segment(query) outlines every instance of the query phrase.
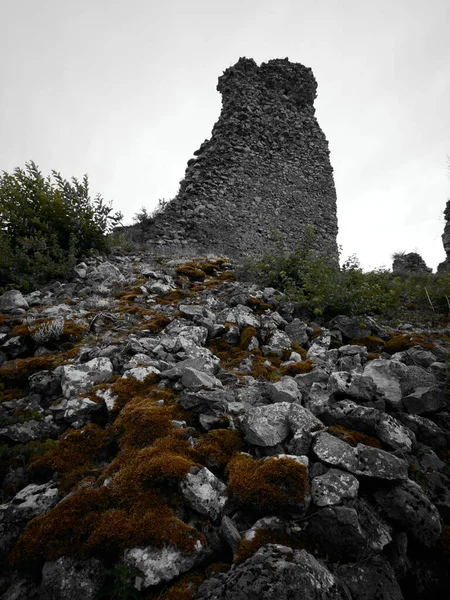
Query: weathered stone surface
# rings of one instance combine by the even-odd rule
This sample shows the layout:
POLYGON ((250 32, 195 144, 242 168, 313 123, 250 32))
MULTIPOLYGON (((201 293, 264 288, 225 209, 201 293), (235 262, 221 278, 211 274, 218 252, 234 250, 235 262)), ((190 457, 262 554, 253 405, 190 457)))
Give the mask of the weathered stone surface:
POLYGON ((387 480, 404 479, 408 477, 407 465, 405 461, 396 457, 388 452, 362 444, 358 444, 356 448, 337 438, 325 432, 319 433, 313 445, 314 452, 318 458, 327 464, 342 468, 356 475, 363 475, 387 480))
POLYGON ((99 560, 92 558, 81 560, 71 557, 62 557, 53 562, 46 562, 43 567, 41 588, 46 597, 55 600, 94 600, 102 586, 104 578, 104 568, 102 564, 99 560))
POLYGON ((53 438, 57 437, 59 430, 57 426, 53 423, 51 415, 44 420, 38 420, 32 419, 23 423, 20 423, 9 425, 0 429, 0 439, 4 444, 4 441, 14 442, 24 444, 31 441, 39 439, 53 438))
POLYGON ((412 393, 403 398, 403 404, 409 413, 418 414, 432 412, 439 410, 445 407, 449 404, 449 396, 442 390, 435 387, 420 387, 412 393))
POLYGON ((9 505, 15 515, 14 519, 30 519, 34 517, 47 512, 56 505, 60 497, 60 494, 55 484, 51 483, 43 484, 29 484, 16 494, 9 505))
POLYGON ((320 335, 316 338, 315 338, 307 352, 306 359, 318 359, 320 362, 325 360, 330 346, 331 340, 330 332, 324 329, 320 335))
POLYGON ((402 392, 401 381, 408 376, 408 368, 404 364, 397 361, 382 359, 376 359, 369 362, 364 369, 364 375, 371 377, 375 384, 377 391, 393 409, 401 409, 402 392))
POLYGON ((61 382, 63 393, 66 398, 89 391, 93 386, 108 380, 112 377, 114 369, 110 359, 104 357, 96 358, 86 363, 71 365, 66 365, 62 367, 62 378, 61 382))
POLYGON ((450 440, 443 430, 431 420, 416 414, 407 414, 403 413, 397 417, 409 430, 413 432, 419 441, 430 446, 435 450, 446 448, 450 440))
POLYGON ((139 590, 152 585, 157 585, 161 583, 170 581, 180 574, 187 571, 200 562, 204 554, 204 549, 200 542, 197 542, 195 549, 189 554, 184 552, 173 546, 165 546, 161 549, 152 547, 125 549, 123 561, 125 565, 133 569, 139 570, 143 575, 143 577, 137 577, 135 581, 135 587, 139 590))
POLYGON ((336 329, 340 331, 347 339, 359 339, 364 338, 370 335, 370 331, 365 327, 361 326, 359 320, 353 317, 349 317, 345 315, 338 315, 330 321, 329 325, 330 329, 336 329))
POLYGON ((309 338, 307 331, 307 324, 300 320, 296 318, 291 321, 285 328, 285 331, 291 341, 302 346, 308 342, 309 338))
POLYGON ((134 379, 143 382, 148 375, 157 375, 161 373, 156 367, 152 366, 148 366, 146 367, 137 367, 129 369, 122 375, 124 379, 130 378, 128 379, 134 379))
POLYGON ((205 141, 195 153, 196 157, 190 160, 178 194, 141 232, 142 238, 169 247, 180 246, 179 240, 209 252, 216 249, 229 255, 241 256, 279 249, 280 243, 287 248, 297 247, 300 240, 308 236, 308 228, 313 226, 315 234, 309 245, 337 259, 336 235, 337 231, 335 190, 328 155, 328 145, 314 116, 313 103, 316 85, 312 71, 305 66, 280 59, 271 60, 258 66, 252 59, 242 58, 222 74, 217 88, 223 95, 221 116, 213 128, 211 139, 205 141), (278 235, 266 235, 274 227, 278 235))
POLYGON ((11 290, 4 293, 0 296, 0 313, 4 313, 13 312, 14 310, 21 309, 27 310, 29 307, 28 303, 20 291, 16 290, 11 290))
POLYGON ((387 487, 376 491, 374 495, 376 500, 381 506, 387 515, 402 526, 406 531, 423 544, 429 546, 435 542, 441 533, 441 526, 439 512, 424 493, 418 484, 410 480, 406 480, 396 485, 387 487))
POLYGON ((365 376, 356 372, 338 371, 334 371, 330 376, 328 384, 329 391, 337 398, 347 397, 348 398, 352 398, 363 402, 372 400, 375 390, 375 385, 371 377, 365 376))
POLYGON ((211 408, 217 409, 223 412, 228 412, 229 403, 236 401, 233 391, 229 389, 215 389, 213 390, 202 390, 194 392, 186 392, 181 395, 179 399, 180 405, 184 408, 188 409, 202 406, 204 409, 211 408))
POLYGON ((342 500, 356 498, 358 494, 359 484, 358 480, 352 474, 336 469, 329 469, 326 474, 320 476, 314 477, 311 483, 311 492, 314 503, 320 507, 340 504, 342 500))
POLYGON ((351 429, 355 429, 362 432, 376 437, 392 448, 410 452, 415 439, 414 435, 411 431, 390 415, 383 413, 374 408, 365 406, 361 406, 349 400, 343 400, 329 406, 322 417, 325 423, 330 424, 339 424, 351 429))
POLYGON ((334 506, 332 507, 327 507, 316 513, 309 519, 307 531, 308 536, 319 542, 329 557, 333 561, 346 562, 363 558, 368 552, 367 539, 359 521, 357 511, 353 508, 345 506, 334 506))
POLYGON ((291 408, 291 404, 287 402, 282 402, 265 406, 250 408, 246 413, 242 421, 242 428, 244 432, 246 440, 250 443, 260 446, 274 446, 283 441, 289 435, 289 423, 288 418, 291 408))
POLYGON ((217 520, 221 516, 226 500, 225 492, 227 486, 223 483, 204 466, 197 474, 188 473, 181 484, 180 489, 190 505, 198 512, 209 517, 213 520, 217 520))
POLYGON ((294 378, 286 376, 284 376, 278 382, 266 384, 266 391, 273 403, 282 402, 296 402, 301 400, 301 393, 294 378))
POLYGON ((77 397, 67 399, 63 399, 57 404, 52 405, 50 409, 55 415, 58 420, 60 414, 67 423, 85 422, 91 414, 100 411, 102 408, 102 404, 98 402, 94 402, 88 398, 77 397))
POLYGON ((352 600, 403 600, 403 596, 399 585, 396 579, 395 573, 388 561, 381 556, 373 556, 360 563, 352 563, 338 566, 334 572, 341 582, 349 592, 352 600))
POLYGON ((186 367, 182 375, 181 381, 184 386, 191 389, 208 388, 212 389, 213 388, 222 387, 222 384, 217 378, 210 374, 190 367, 186 367))
POLYGON ((339 591, 338 582, 334 576, 319 562, 310 554, 304 550, 293 550, 289 547, 272 544, 268 544, 259 549, 255 554, 242 564, 224 574, 217 575, 205 581, 194 596, 195 600, 246 600, 252 598, 260 600, 326 600, 344 600, 339 591))

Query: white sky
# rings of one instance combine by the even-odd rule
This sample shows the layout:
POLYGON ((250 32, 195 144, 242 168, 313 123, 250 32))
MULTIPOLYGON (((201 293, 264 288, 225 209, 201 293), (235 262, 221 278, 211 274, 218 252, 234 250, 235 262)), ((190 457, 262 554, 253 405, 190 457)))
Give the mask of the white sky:
POLYGON ((450 153, 450 0, 441 0, 140 0, 0 0, 0 169, 9 172, 33 159, 46 176, 54 168, 67 178, 88 174, 93 194, 98 193, 124 213, 127 225, 143 205, 151 212, 159 198, 171 199, 176 193, 189 157, 209 135, 220 113, 221 95, 216 91, 217 77, 243 55, 259 63, 275 58, 286 58, 312 68, 318 82, 316 116, 329 141, 338 197, 339 238, 344 258, 355 252, 364 268, 391 267, 391 254, 396 251, 419 251, 432 268, 445 258, 441 240, 444 224, 442 213, 450 193, 447 158, 450 153))

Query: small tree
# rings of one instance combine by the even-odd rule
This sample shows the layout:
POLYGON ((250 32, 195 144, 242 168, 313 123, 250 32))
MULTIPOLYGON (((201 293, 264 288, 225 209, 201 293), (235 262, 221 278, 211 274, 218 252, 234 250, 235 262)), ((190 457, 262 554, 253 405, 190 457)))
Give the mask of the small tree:
POLYGON ((99 194, 92 200, 89 195, 88 177, 85 175, 80 183, 75 177, 70 182, 63 179, 59 173, 52 171, 52 177, 44 177, 39 170, 33 161, 26 163, 25 169, 16 168, 12 174, 4 172, 0 179, 0 288, 15 286, 22 288, 26 291, 52 278, 65 275, 78 258, 94 250, 106 251, 106 234, 123 219, 119 211, 113 214, 111 204, 106 204, 99 194))

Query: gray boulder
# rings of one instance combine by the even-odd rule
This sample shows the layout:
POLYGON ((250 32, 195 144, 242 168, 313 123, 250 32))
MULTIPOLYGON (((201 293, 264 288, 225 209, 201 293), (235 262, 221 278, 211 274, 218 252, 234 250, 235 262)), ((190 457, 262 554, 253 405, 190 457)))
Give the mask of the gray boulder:
POLYGON ((286 438, 290 432, 288 417, 292 405, 288 402, 280 402, 275 404, 251 408, 248 410, 242 420, 242 427, 246 440, 250 443, 260 446, 275 446, 286 438))
POLYGON ((307 324, 295 317, 285 328, 285 333, 288 335, 291 342, 298 344, 302 346, 308 342, 309 338, 307 331, 307 324))
POLYGON ((313 445, 313 450, 317 457, 325 463, 335 467, 339 467, 356 475, 364 475, 364 476, 390 480, 403 479, 408 478, 408 467, 405 461, 400 459, 388 452, 362 444, 358 444, 356 448, 351 446, 345 442, 325 432, 320 432, 313 445))
POLYGON ((189 570, 200 562, 204 555, 204 549, 199 540, 191 553, 187 553, 173 546, 168 545, 162 548, 148 547, 138 547, 125 550, 123 560, 124 564, 132 569, 140 571, 143 577, 136 577, 134 585, 138 590, 172 580, 180 574, 189 570))
POLYGON ((219 480, 208 468, 204 467, 196 473, 188 473, 182 482, 180 488, 184 496, 192 508, 201 514, 209 517, 213 520, 217 520, 221 516, 226 500, 225 491, 226 493, 226 485, 219 480))
POLYGON ((100 561, 94 558, 82 560, 71 557, 62 557, 53 562, 46 562, 43 567, 41 589, 46 598, 50 598, 53 600, 94 600, 102 587, 105 569, 100 561))
POLYGON ((336 505, 341 503, 345 499, 353 499, 358 496, 359 482, 356 477, 349 473, 338 469, 329 469, 325 474, 313 478, 311 485, 311 492, 314 503, 320 507, 336 505))
POLYGON ((431 546, 439 537, 441 533, 441 526, 439 513, 437 509, 428 498, 417 483, 408 479, 396 485, 377 490, 374 495, 376 500, 384 510, 388 517, 399 524, 417 540, 427 546, 431 546))
POLYGON ((113 366, 109 358, 101 357, 92 360, 82 364, 68 365, 61 367, 62 375, 61 383, 64 396, 66 398, 89 391, 93 386, 108 380, 113 376, 113 366))
POLYGON ((395 572, 387 560, 383 557, 379 555, 371 557, 360 563, 351 563, 338 566, 334 571, 341 583, 349 592, 351 600, 403 600, 403 596, 399 585, 396 579, 395 572))
POLYGON ((194 597, 195 600, 246 600, 250 599, 265 600, 329 600, 343 600, 339 588, 338 580, 324 566, 305 550, 294 550, 288 547, 274 544, 267 544, 261 548, 252 556, 248 560, 227 572, 207 579, 199 588, 194 597))
POLYGON ((10 290, 1 295, 0 296, 0 313, 6 313, 13 312, 18 309, 28 310, 29 306, 28 303, 20 291, 16 290, 10 290))

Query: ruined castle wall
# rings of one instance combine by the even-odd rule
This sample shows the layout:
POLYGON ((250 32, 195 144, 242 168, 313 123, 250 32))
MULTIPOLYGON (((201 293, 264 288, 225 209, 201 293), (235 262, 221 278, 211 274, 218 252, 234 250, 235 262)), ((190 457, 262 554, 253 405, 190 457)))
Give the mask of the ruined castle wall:
POLYGON ((146 238, 163 246, 186 244, 202 250, 224 252, 232 256, 255 254, 274 249, 282 244, 291 249, 295 248, 312 225, 315 232, 313 246, 337 258, 337 234, 336 195, 327 141, 313 113, 317 84, 311 69, 287 60, 272 60, 259 66, 251 59, 241 58, 235 66, 227 69, 219 79, 217 89, 222 95, 222 111, 211 135, 194 154, 196 158, 189 161, 179 192, 162 213, 155 217, 146 232, 146 238))

